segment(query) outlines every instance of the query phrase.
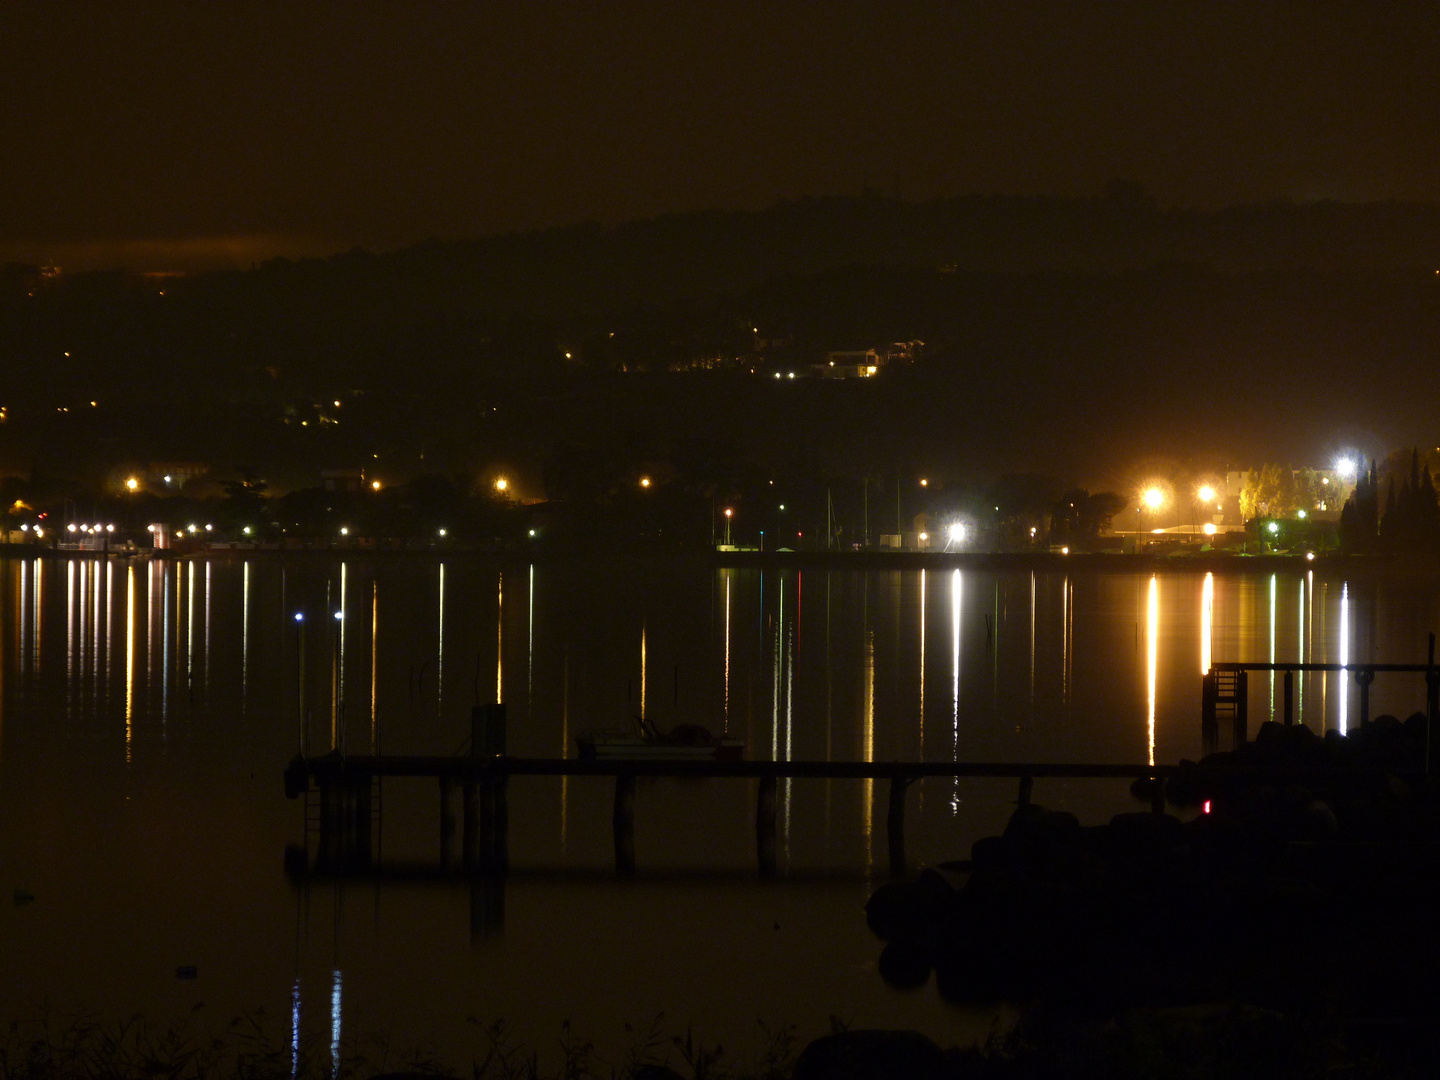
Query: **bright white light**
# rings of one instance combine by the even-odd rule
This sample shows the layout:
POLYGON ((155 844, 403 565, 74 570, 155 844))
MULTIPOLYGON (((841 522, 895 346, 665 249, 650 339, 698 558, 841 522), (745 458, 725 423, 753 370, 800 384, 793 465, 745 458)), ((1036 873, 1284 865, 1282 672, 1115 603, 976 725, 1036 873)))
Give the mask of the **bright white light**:
POLYGON ((1308 561, 1313 561, 1315 558, 1315 552, 1307 552, 1306 557, 1308 561))
POLYGON ((342 526, 339 531, 341 536, 348 536, 349 531, 348 527, 342 526))
POLYGON ((1298 518, 1303 519, 1307 518, 1307 513, 1304 509, 1300 509, 1297 513, 1298 518))
POLYGON ((502 476, 495 481, 495 487, 497 491, 502 492, 506 491, 508 487, 508 480, 502 476))
POLYGON ((921 543, 928 542, 929 537, 927 532, 921 532, 918 537, 921 543))
POLYGON ((213 530, 213 524, 206 524, 205 531, 209 532, 213 530))
POLYGON ((139 487, 139 483, 138 479, 134 477, 130 477, 125 481, 125 485, 128 490, 132 492, 136 491, 139 487))
POLYGON ((252 530, 250 526, 244 526, 242 532, 247 536, 251 534, 252 530))
POLYGON ((1203 527, 1204 534, 1211 537, 1217 533, 1217 526, 1213 523, 1206 523, 1203 527))
POLYGON ((1357 473, 1357 466, 1354 460, 1343 458, 1336 462, 1335 470, 1341 478, 1348 481, 1354 478, 1357 473))
POLYGON ((948 529, 948 536, 950 541, 955 543, 964 542, 966 531, 964 524, 959 522, 955 522, 950 525, 948 529))
POLYGON ((1159 508, 1162 504, 1164 500, 1164 493, 1157 487, 1151 487, 1144 491, 1142 497, 1144 503, 1149 509, 1154 510, 1159 508))
POLYGON ((1268 531, 1272 534, 1278 534, 1279 530, 1279 523, 1271 521, 1267 527, 1268 531))
POLYGON ((147 526, 147 532, 154 533, 156 530, 156 526, 153 524, 147 526))
POLYGON ((447 530, 443 528, 438 530, 438 535, 441 537, 445 537, 447 534, 447 530))
POLYGON ((334 618, 338 621, 343 619, 343 611, 336 611, 334 614, 334 618))
POLYGON ((1063 546, 1060 552, 1064 555, 1068 555, 1070 550, 1068 546, 1063 546))
POLYGON ((37 525, 35 528, 34 532, 37 537, 43 536, 43 531, 41 527, 37 525))
POLYGON ((1213 500, 1215 496, 1215 490, 1212 486, 1207 484, 1202 486, 1198 491, 1198 495, 1201 501, 1207 503, 1213 500))
POLYGON ((197 532, 197 525, 193 524, 188 525, 187 531, 193 534, 193 533, 197 532))
POLYGON ((67 531, 73 532, 76 531, 77 527, 74 523, 67 524, 67 531))
POLYGON ((302 612, 298 612, 294 614, 294 619, 297 623, 299 622, 303 622, 304 616, 302 612))
POLYGON ((532 528, 528 531, 528 535, 533 538, 536 534, 536 530, 532 528))
POLYGON ((21 531, 24 532, 29 532, 29 527, 28 523, 26 524, 22 524, 21 531))
POLYGON ((113 533, 116 527, 112 524, 106 524, 106 533, 113 533))

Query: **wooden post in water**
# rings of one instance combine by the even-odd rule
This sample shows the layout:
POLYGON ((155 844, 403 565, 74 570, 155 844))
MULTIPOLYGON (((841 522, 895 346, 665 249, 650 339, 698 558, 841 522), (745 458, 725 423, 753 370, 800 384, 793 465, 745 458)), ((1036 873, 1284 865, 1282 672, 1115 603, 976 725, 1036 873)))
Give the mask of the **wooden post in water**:
MULTIPOLYGON (((482 772, 478 781, 466 785, 466 858, 468 863, 489 872, 504 872, 508 864, 508 785, 504 776, 487 771, 482 772)), ((479 765, 505 755, 507 740, 506 710, 502 702, 474 707, 471 714, 471 758, 479 765)))
POLYGON ((1374 670, 1362 669, 1356 672, 1356 680, 1360 688, 1360 727, 1368 724, 1370 717, 1370 703, 1369 698, 1370 688, 1375 676, 1374 670))
POLYGON ((776 875, 776 793, 777 783, 775 775, 764 775, 759 778, 756 813, 756 832, 758 865, 761 876, 768 878, 776 875))
POLYGON ((893 776, 890 781, 887 827, 888 850, 891 876, 895 878, 904 878, 907 874, 904 819, 905 813, 905 796, 909 781, 901 776, 893 776))
POLYGON ((1031 800, 1033 788, 1033 778, 1028 776, 1020 777, 1017 798, 1017 807, 1027 807, 1031 804, 1031 800))
POLYGON ((615 797, 612 819, 617 874, 627 877, 633 876, 635 869, 634 824, 634 801, 636 781, 634 773, 619 773, 616 777, 615 797))
POLYGON ((462 785, 463 811, 463 861, 468 870, 479 866, 481 850, 480 831, 481 805, 481 785, 473 781, 467 781, 462 785))
POLYGON ((1236 699, 1234 705, 1233 738, 1234 747, 1238 748, 1248 742, 1248 672, 1243 670, 1236 673, 1236 699))
POLYGON ((370 866, 372 850, 371 826, 372 822, 372 777, 367 773, 352 776, 350 784, 350 803, 351 821, 349 831, 351 839, 351 849, 346 860, 355 866, 363 868, 370 866))
POLYGON ((320 865, 329 866, 335 863, 338 852, 338 842, 341 825, 341 800, 337 785, 330 777, 322 777, 320 781, 319 847, 317 859, 320 865))
POLYGON ((440 805, 440 856, 442 868, 449 868, 454 863, 454 843, 456 828, 455 797, 455 783, 449 775, 441 775, 439 779, 440 805))
POLYGON ((1295 723, 1294 708, 1294 680, 1295 672, 1291 670, 1286 670, 1283 675, 1283 725, 1291 726, 1295 723))
POLYGON ((1218 751, 1219 733, 1217 711, 1218 688, 1216 674, 1212 671, 1202 675, 1202 752, 1207 755, 1218 751))
POLYGON ((1440 721, 1440 669, 1435 668, 1435 655, 1436 635, 1432 631, 1429 635, 1427 661, 1429 668, 1426 673, 1427 695, 1425 757, 1425 766, 1427 774, 1431 769, 1433 748, 1436 741, 1435 727, 1440 721))
POLYGON ((508 870, 508 777, 501 775, 493 775, 481 782, 481 860, 483 868, 489 872, 503 874, 508 870))

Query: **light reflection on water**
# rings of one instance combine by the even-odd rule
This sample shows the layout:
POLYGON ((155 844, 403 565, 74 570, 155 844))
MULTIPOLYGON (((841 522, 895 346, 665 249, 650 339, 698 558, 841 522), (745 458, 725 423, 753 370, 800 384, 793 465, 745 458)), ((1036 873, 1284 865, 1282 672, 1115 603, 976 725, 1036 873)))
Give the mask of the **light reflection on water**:
MULTIPOLYGON (((114 950, 116 978, 130 987, 151 956, 132 953, 126 920, 164 938, 176 910, 149 912, 150 897, 189 896, 211 916, 198 946, 219 954, 232 935, 284 954, 297 916, 277 864, 285 842, 298 837, 301 808, 278 795, 279 770, 296 749, 296 717, 311 716, 317 753, 339 744, 398 753, 450 753, 465 739, 471 705, 499 699, 508 707, 510 752, 528 757, 572 753, 577 729, 633 726, 629 688, 638 673, 640 709, 663 725, 695 720, 747 739, 749 756, 804 759, 1162 762, 1199 754, 1199 676, 1218 661, 1423 661, 1426 632, 1440 625, 1440 591, 1411 581, 1296 574, 1126 574, 958 571, 773 571, 643 563, 504 566, 449 556, 444 564, 415 560, 277 561, 260 557, 124 564, 94 558, 0 560, 0 862, 72 898, 0 967, 22 989, 48 950, 74 956, 66 937, 93 921, 95 950, 114 950), (525 570, 524 603, 505 604, 505 579, 525 570), (93 881, 111 882, 114 899, 94 897, 93 881)), ((753 786, 643 785, 636 799, 640 868, 753 867, 753 786)), ((777 789, 781 873, 841 867, 861 878, 884 865, 873 781, 796 781, 777 789)), ((514 784, 511 859, 520 869, 606 868, 611 853, 605 785, 584 778, 514 784)), ((906 833, 915 859, 962 857, 973 836, 1003 824, 1014 789, 934 779, 912 787, 906 833)), ((386 855, 422 860, 436 856, 434 787, 386 785, 386 855)), ((710 921, 734 916, 720 901, 664 888, 628 896, 609 916, 575 912, 554 890, 542 902, 567 917, 669 925, 675 903, 692 905, 710 921)), ((429 928, 446 924, 417 896, 377 892, 372 917, 442 967, 454 941, 429 928)), ((384 993, 346 966, 338 942, 305 977, 321 1001, 307 1022, 322 1025, 324 987, 335 996, 330 1020, 384 993)), ((1297 716, 1314 729, 1348 726, 1350 679, 1318 673, 1295 677, 1297 716)), ((1037 785, 1036 799, 1067 805, 1089 819, 1131 807, 1127 796, 1060 782, 1037 785)), ((1422 708, 1421 680, 1382 675, 1373 685, 1372 714, 1422 708)), ((864 886, 807 903, 838 926, 851 926, 864 886)), ((516 969, 549 957, 517 904, 516 969)), ((288 959, 274 984, 299 1025, 301 983, 288 959)), ((1253 716, 1276 715, 1276 687, 1253 678, 1253 716)), ((675 965, 703 963, 680 932, 662 943, 675 965)), ((438 978, 436 993, 481 993, 458 971, 438 978)), ((526 992, 495 958, 496 995, 526 992)), ((551 977, 583 984, 573 969, 550 966, 551 977)), ((724 903, 775 904, 769 891, 724 903)), ((874 952, 857 920, 858 957, 874 952)), ((353 926, 345 949, 367 955, 353 926)), ((714 999, 745 995, 721 982, 714 999)))
MULTIPOLYGON (((479 700, 503 700, 525 725, 513 734, 521 743, 548 726, 556 733, 535 745, 551 755, 571 733, 559 706, 601 725, 623 720, 626 705, 615 692, 627 665, 614 656, 615 618, 632 609, 638 631, 638 702, 641 714, 749 731, 762 707, 771 731, 749 751, 772 757, 844 755, 845 701, 854 695, 854 753, 906 757, 938 751, 926 738, 933 609, 928 572, 881 575, 826 573, 716 571, 711 610, 648 590, 623 599, 592 578, 585 586, 585 618, 541 619, 548 605, 570 612, 568 570, 527 566, 525 604, 512 612, 505 603, 503 571, 436 565, 432 582, 433 638, 414 621, 427 598, 397 570, 351 562, 289 571, 295 602, 285 602, 274 563, 214 559, 120 567, 95 559, 65 560, 59 595, 44 559, 7 561, 7 694, 48 715, 91 720, 113 710, 130 745, 166 730, 172 714, 264 712, 277 696, 293 695, 294 639, 280 631, 288 608, 327 593, 339 600, 335 618, 311 651, 306 707, 329 720, 328 749, 356 722, 370 727, 359 745, 376 746, 387 715, 398 737, 424 731, 423 711, 451 725, 479 700), (457 693, 446 677, 451 656, 474 653, 477 670, 488 653, 495 669, 494 695, 457 693), (818 573, 825 637, 811 645, 803 631, 806 591, 818 573), (487 578, 495 599, 493 636, 488 649, 476 635, 477 596, 487 578), (573 702, 568 677, 550 684, 557 649, 577 659, 584 674, 573 702), (654 672, 674 670, 674 692, 655 693, 654 672), (355 589, 369 594, 369 619, 355 620, 355 589), (521 700, 509 700, 506 666, 515 666, 521 700), (64 652, 63 672, 44 665, 57 649, 64 652), (455 589, 463 619, 452 626, 455 589)), ((1347 580, 1317 579, 1314 569, 1289 575, 1000 575, 951 570, 945 628, 950 738, 946 758, 1028 755, 1146 760, 1191 752, 1195 678, 1218 660, 1333 662, 1420 659, 1434 598, 1367 581, 1359 595, 1347 580), (1126 593, 1138 614, 1139 683, 1127 683, 1126 593), (1127 714, 1144 725, 1138 740, 1124 737, 1127 714), (1181 660, 1198 654, 1200 673, 1181 660)), ((1295 676, 1296 714, 1315 728, 1348 726, 1352 679, 1312 672, 1295 676)), ((1374 686, 1374 711, 1411 709, 1406 680, 1381 678, 1374 686)), ((1281 677, 1268 672, 1251 683, 1266 719, 1280 717, 1281 677)))

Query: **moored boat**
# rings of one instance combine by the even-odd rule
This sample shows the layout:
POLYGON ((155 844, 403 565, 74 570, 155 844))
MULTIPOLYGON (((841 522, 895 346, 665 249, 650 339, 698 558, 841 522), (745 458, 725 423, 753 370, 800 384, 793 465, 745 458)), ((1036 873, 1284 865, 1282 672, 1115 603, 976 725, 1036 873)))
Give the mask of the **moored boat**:
POLYGON ((693 760, 740 760, 744 756, 745 743, 742 739, 715 735, 702 725, 683 723, 663 732, 651 721, 636 716, 639 732, 590 732, 577 735, 576 740, 580 759, 693 760))

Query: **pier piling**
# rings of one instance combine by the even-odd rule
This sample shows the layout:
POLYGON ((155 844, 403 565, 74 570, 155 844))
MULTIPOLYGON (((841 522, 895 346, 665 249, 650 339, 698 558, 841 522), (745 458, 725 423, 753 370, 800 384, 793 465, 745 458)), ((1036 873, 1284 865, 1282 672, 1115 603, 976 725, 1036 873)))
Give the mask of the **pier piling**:
POLYGON ((888 850, 891 876, 898 879, 906 877, 907 871, 904 822, 905 810, 905 797, 910 781, 900 776, 895 776, 890 779, 887 831, 888 850))
POLYGON ((757 795, 756 820, 757 859, 761 876, 769 878, 776 875, 776 859, 777 781, 773 773, 760 776, 757 795))
POLYGON ((614 833, 614 847, 617 874, 627 877, 634 875, 636 865, 634 839, 634 802, 636 782, 634 773, 623 772, 617 774, 612 822, 614 833))
POLYGON ((439 779, 440 809, 440 850, 441 866, 448 868, 454 864, 454 844, 456 828, 455 795, 455 783, 449 775, 441 775, 439 779))

